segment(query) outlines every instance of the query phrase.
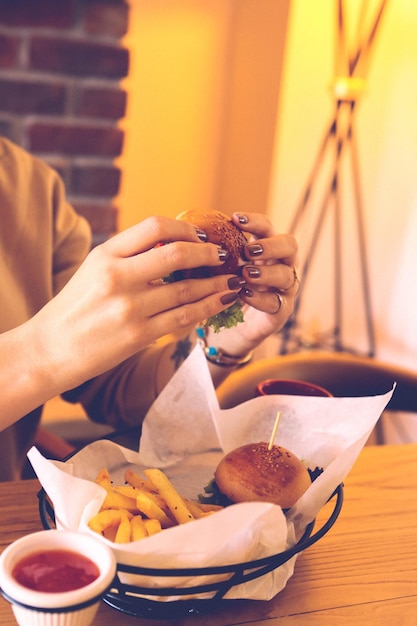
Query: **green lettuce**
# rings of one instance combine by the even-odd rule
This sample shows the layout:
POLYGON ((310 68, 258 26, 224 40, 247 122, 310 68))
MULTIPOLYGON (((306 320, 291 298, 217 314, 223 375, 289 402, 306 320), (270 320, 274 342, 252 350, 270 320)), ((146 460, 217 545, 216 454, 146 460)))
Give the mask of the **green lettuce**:
POLYGON ((213 316, 209 317, 206 321, 204 325, 212 327, 215 333, 219 333, 222 328, 231 328, 235 326, 239 323, 244 322, 244 318, 242 308, 242 304, 238 299, 235 303, 225 310, 213 316))

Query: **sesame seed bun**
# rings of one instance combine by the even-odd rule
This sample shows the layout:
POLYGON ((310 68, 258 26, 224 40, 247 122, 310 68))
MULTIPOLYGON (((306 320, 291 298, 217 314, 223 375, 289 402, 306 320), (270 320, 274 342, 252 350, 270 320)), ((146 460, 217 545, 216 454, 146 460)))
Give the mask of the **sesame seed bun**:
POLYGON ((222 274, 232 274, 237 273, 239 265, 242 263, 243 250, 247 240, 243 232, 233 223, 229 217, 219 211, 209 210, 189 210, 178 215, 177 219, 184 220, 205 231, 208 237, 208 241, 222 247, 229 252, 229 256, 221 266, 211 267, 204 267, 188 270, 187 273, 190 277, 199 278, 222 274))
POLYGON ((292 507, 295 503, 304 493, 311 484, 311 479, 308 471, 299 458, 288 450, 280 446, 274 445, 269 451, 267 443, 261 442, 242 446, 228 453, 220 462, 215 471, 215 481, 220 491, 230 500, 235 503, 251 501, 271 502, 279 505, 284 509, 292 507))

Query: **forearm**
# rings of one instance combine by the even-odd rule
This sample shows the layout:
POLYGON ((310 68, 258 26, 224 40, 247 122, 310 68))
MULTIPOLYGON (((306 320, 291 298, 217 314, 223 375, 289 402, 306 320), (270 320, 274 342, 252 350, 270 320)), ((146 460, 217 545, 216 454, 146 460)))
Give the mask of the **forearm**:
POLYGON ((0 383, 1 395, 0 430, 2 430, 59 393, 62 389, 52 363, 44 357, 37 333, 35 324, 32 320, 0 335, 0 383))

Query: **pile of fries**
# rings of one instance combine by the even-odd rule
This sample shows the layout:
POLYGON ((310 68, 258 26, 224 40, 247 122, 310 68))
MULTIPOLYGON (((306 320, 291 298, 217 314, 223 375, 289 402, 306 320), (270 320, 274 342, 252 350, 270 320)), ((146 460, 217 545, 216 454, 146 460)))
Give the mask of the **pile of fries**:
POLYGON ((126 543, 139 540, 176 525, 183 524, 213 513, 222 507, 204 504, 184 499, 177 491, 166 475, 159 469, 144 469, 145 479, 130 469, 126 470, 124 475, 125 485, 115 486, 111 480, 108 470, 104 467, 96 477, 96 482, 106 490, 107 494, 99 512, 91 518, 88 524, 89 528, 116 543, 126 543))

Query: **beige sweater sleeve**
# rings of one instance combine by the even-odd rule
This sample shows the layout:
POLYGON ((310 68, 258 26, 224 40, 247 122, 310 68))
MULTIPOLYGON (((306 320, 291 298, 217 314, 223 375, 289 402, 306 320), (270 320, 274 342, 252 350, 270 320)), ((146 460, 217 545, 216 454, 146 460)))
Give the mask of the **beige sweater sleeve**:
MULTIPOLYGON (((2 302, 0 309, 0 333, 13 328, 30 318, 64 286, 88 253, 91 243, 89 224, 66 202, 64 186, 58 174, 44 163, 5 139, 0 137, 0 283, 2 302)), ((141 420, 156 396, 156 375, 161 352, 160 346, 156 343, 111 371, 64 395, 69 400, 82 403, 92 419, 117 426, 134 423, 141 420)))
POLYGON ((157 396, 157 389, 156 382, 158 366, 161 354, 161 348, 156 344, 142 351, 108 372, 87 382, 75 389, 63 394, 64 399, 71 402, 80 402, 91 419, 97 422, 108 423, 116 428, 138 424, 143 420, 148 409, 157 396))

